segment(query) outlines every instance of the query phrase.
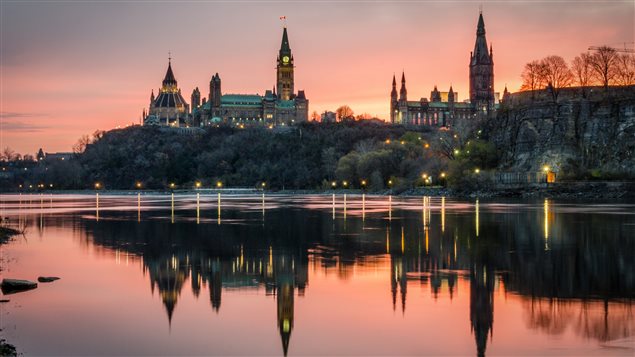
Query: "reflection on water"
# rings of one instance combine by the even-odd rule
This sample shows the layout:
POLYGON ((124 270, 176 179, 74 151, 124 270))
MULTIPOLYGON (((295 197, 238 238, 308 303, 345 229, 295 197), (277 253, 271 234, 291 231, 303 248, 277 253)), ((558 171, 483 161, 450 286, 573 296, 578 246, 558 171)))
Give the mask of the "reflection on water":
MULTIPOLYGON (((631 305, 635 292, 634 205, 574 205, 550 201, 505 203, 456 201, 444 198, 400 198, 359 195, 305 196, 235 195, 140 195, 132 196, 50 196, 50 205, 44 206, 42 196, 2 196, 2 214, 28 230, 26 241, 12 242, 3 254, 26 257, 39 251, 47 266, 72 266, 80 259, 85 265, 76 279, 86 285, 74 284, 73 276, 65 277, 54 288, 67 284, 64 291, 56 291, 57 303, 73 300, 75 313, 93 310, 102 297, 89 293, 100 281, 81 280, 86 274, 117 274, 114 265, 139 266, 128 274, 150 286, 144 294, 131 295, 125 303, 140 310, 154 304, 155 293, 163 307, 167 332, 155 326, 133 332, 137 354, 169 353, 184 354, 262 353, 321 354, 510 354, 523 350, 539 355, 551 348, 566 348, 573 353, 633 353, 634 320, 631 305), (259 350, 240 343, 244 337, 233 328, 247 325, 263 329, 249 337, 262 343, 259 350), (279 349, 269 345, 266 318, 275 312, 279 349), (223 317, 222 324, 210 326, 198 319, 206 308, 223 317), (206 339, 191 331, 206 328, 222 342, 206 346, 206 339), (54 247, 65 242, 83 249, 65 251, 67 259, 60 260, 54 247), (180 350, 170 352, 161 348, 164 339, 181 345, 180 350), (424 343, 418 340, 422 329, 430 335, 445 333, 424 343), (31 244, 27 238, 41 236, 42 244, 31 244), (181 310, 183 324, 173 324, 181 310), (84 301, 78 302, 73 298, 80 290, 84 301), (104 267, 99 258, 115 264, 104 267), (207 299, 207 308, 195 303, 207 299), (266 299, 246 299, 255 294, 266 299), (339 317, 350 316, 347 320, 328 320, 339 317), (266 302, 274 297, 275 308, 266 302), (322 338, 331 341, 316 346, 322 338)), ((88 345, 64 345, 51 352, 50 335, 40 330, 37 338, 24 332, 13 335, 27 352, 132 354, 98 341, 88 345)), ((43 317, 8 306, 7 322, 30 331, 43 317)), ((33 271, 33 260, 15 259, 6 275, 18 276, 33 271)), ((109 335, 114 316, 101 316, 95 335, 109 335)), ((15 297, 16 301, 47 294, 48 286, 15 297)), ((86 331, 76 331, 76 339, 88 339, 86 331)), ((127 324, 144 323, 130 317, 127 324)))

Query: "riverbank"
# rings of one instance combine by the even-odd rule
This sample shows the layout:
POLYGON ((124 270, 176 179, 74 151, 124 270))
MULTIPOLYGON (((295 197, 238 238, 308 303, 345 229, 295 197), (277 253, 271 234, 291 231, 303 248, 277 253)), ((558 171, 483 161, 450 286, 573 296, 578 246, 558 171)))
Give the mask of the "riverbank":
POLYGON ((82 195, 99 193, 105 195, 163 195, 172 193, 182 195, 207 194, 226 194, 230 195, 249 194, 301 195, 362 194, 381 196, 391 195, 396 196, 425 196, 465 198, 542 198, 565 199, 635 199, 635 182, 599 181, 578 181, 576 182, 562 182, 547 184, 485 186, 477 190, 467 190, 459 188, 450 188, 438 186, 408 188, 410 189, 386 189, 378 191, 371 191, 359 189, 309 190, 305 189, 289 190, 264 190, 253 188, 194 189, 156 190, 52 190, 17 192, 3 192, 7 194, 25 193, 34 194, 75 194, 82 195))

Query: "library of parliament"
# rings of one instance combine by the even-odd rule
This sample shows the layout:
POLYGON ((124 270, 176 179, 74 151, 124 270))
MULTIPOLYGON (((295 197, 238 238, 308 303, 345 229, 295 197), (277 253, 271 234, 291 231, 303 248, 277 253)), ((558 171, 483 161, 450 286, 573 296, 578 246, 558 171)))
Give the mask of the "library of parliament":
POLYGON ((149 110, 143 112, 143 119, 144 125, 155 125, 175 127, 195 127, 227 123, 234 125, 256 124, 269 125, 289 125, 307 120, 309 102, 305 95, 304 90, 295 91, 294 74, 294 58, 290 47, 286 25, 283 30, 281 46, 277 58, 277 78, 275 87, 270 90, 266 90, 264 96, 257 94, 223 94, 221 90, 221 79, 218 73, 212 76, 209 87, 209 94, 207 98, 202 98, 198 87, 193 90, 191 97, 191 106, 185 101, 178 86, 172 68, 170 59, 166 74, 156 98, 153 90, 150 99, 149 110))

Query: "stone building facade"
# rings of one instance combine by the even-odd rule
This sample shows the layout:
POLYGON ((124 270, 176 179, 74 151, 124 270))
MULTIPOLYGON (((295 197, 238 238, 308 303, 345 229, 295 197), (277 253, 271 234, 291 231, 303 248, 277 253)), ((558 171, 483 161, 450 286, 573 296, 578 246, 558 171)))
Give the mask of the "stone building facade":
POLYGON ((483 16, 479 14, 474 51, 470 53, 469 73, 470 89, 470 97, 468 101, 460 102, 451 85, 448 92, 439 92, 436 86, 430 94, 430 98, 423 98, 413 101, 409 101, 407 95, 405 73, 402 73, 401 86, 398 93, 396 77, 393 75, 390 106, 390 122, 396 124, 426 126, 438 126, 443 127, 452 125, 453 120, 472 118, 482 112, 487 113, 496 109, 497 101, 497 96, 494 92, 493 76, 493 54, 491 46, 488 52, 483 16))

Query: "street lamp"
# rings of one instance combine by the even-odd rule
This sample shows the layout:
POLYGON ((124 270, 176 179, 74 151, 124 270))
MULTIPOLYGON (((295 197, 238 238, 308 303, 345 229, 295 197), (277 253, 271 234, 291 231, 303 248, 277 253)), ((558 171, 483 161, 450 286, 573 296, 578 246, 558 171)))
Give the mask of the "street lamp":
POLYGON ((478 168, 477 168, 473 171, 477 174, 481 173, 480 172, 480 169, 478 168))
POLYGON ((169 187, 172 189, 176 188, 175 187, 175 183, 171 182, 173 183, 170 183, 169 187))
POLYGON ((333 181, 331 184, 332 187, 335 188, 337 184, 336 181, 333 181))
POLYGON ((342 183, 344 187, 347 187, 348 183, 347 181, 343 181, 342 183))
POLYGON ((366 186, 366 180, 362 180, 361 182, 361 186, 366 186))
POLYGON ((222 188, 223 184, 221 181, 219 181, 216 183, 216 187, 218 188, 222 188))
POLYGON ((201 182, 197 181, 195 184, 196 189, 197 188, 200 188, 201 186, 201 182))
POLYGON ((96 182, 94 186, 96 190, 100 189, 101 188, 101 184, 98 182, 96 182))
POLYGON ((543 167, 543 171, 546 173, 550 171, 550 167, 546 165, 544 166, 543 167))
POLYGON ((136 186, 137 189, 140 189, 142 187, 142 183, 140 182, 136 182, 135 186, 136 186))

